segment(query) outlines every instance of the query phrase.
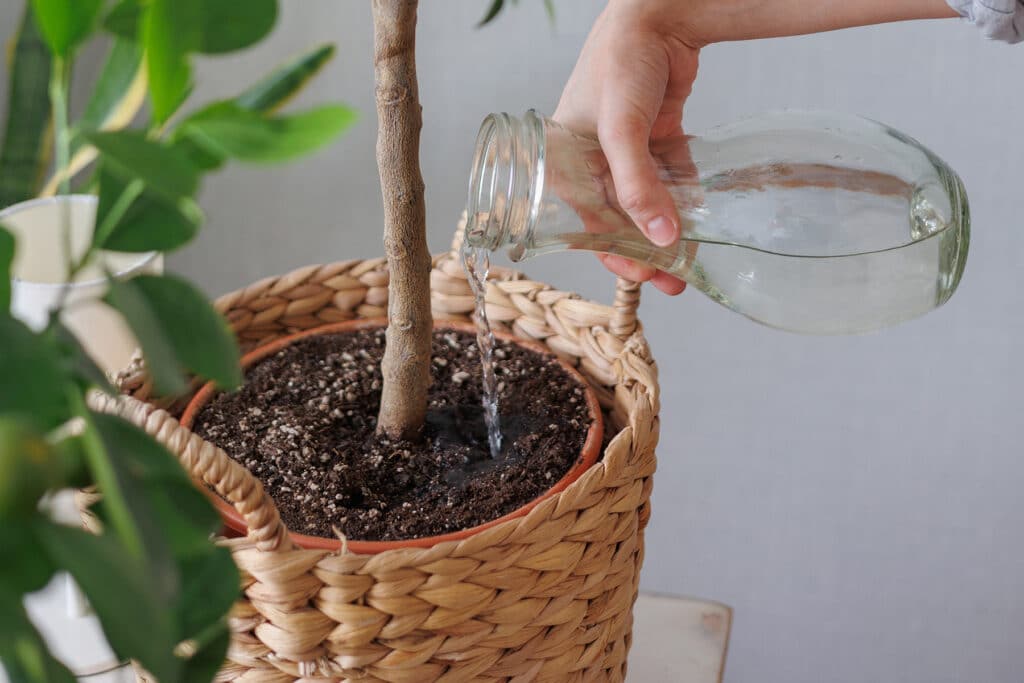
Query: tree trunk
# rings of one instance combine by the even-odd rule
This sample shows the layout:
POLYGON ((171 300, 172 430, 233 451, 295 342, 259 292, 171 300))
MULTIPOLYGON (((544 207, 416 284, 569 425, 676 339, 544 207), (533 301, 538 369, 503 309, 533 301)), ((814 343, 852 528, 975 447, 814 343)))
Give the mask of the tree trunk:
POLYGON ((426 414, 432 327, 429 279, 431 260, 426 239, 424 188, 419 162, 419 142, 422 123, 415 66, 415 39, 417 0, 373 0, 376 96, 379 129, 377 143, 377 156, 385 215, 384 244, 390 273, 387 338, 382 364, 383 388, 377 431, 393 438, 414 439, 419 437, 426 414))

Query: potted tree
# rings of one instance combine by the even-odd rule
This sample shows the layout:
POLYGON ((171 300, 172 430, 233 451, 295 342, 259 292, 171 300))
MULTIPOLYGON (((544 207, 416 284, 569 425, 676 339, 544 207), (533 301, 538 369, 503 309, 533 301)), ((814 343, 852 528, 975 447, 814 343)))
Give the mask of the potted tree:
POLYGON ((287 116, 274 111, 329 59, 334 49, 325 45, 290 62, 234 97, 185 113, 183 98, 166 96, 189 83, 188 51, 229 52, 259 42, 275 23, 276 2, 247 2, 247 20, 223 33, 218 21, 238 9, 239 2, 204 2, 182 17, 159 0, 145 8, 123 2, 111 7, 99 0, 37 0, 26 6, 13 53, 7 125, 0 143, 0 222, 17 231, 0 228, 0 545, 7 551, 0 573, 0 662, 12 681, 73 681, 73 673, 52 656, 24 610, 21 597, 44 586, 58 570, 68 570, 85 591, 117 656, 135 659, 163 681, 210 681, 224 659, 229 637, 226 613, 239 593, 239 577, 229 552, 208 540, 220 524, 215 510, 191 482, 187 474, 155 440, 122 419, 89 409, 90 391, 114 392, 80 337, 69 329, 89 297, 102 296, 148 345, 155 378, 167 390, 185 386, 184 371, 196 372, 228 388, 240 381, 237 346, 226 325, 195 288, 179 277, 143 274, 135 267, 118 270, 119 262, 152 262, 151 254, 179 248, 195 234, 202 217, 195 198, 203 174, 217 170, 226 160, 275 161, 301 155, 328 143, 353 120, 352 111, 334 104, 287 116), (101 24, 116 36, 81 119, 69 121, 67 104, 71 66, 80 46, 96 36, 101 24), (94 535, 57 522, 40 502, 49 494, 68 487, 94 486, 103 491, 94 535), (43 264, 26 264, 26 244, 37 242, 42 231, 55 241, 35 255, 43 264), (51 282, 26 281, 32 265, 57 272, 51 282), (53 177, 44 183, 51 138, 56 159, 53 177), (153 116, 136 117, 148 93, 153 116), (166 43, 188 36, 187 51, 166 43), (247 139, 244 149, 230 144, 231 137, 247 139), (54 199, 24 202, 37 195, 56 194, 54 199), (73 179, 86 193, 70 196, 73 179))
MULTIPOLYGON (((278 510, 297 493, 276 488, 276 502, 248 469, 261 467, 213 428, 279 416, 281 404, 240 402, 227 395, 203 404, 214 392, 193 382, 185 395, 164 391, 159 378, 160 340, 174 337, 172 329, 141 339, 144 358, 119 376, 117 385, 129 398, 94 395, 92 405, 100 414, 119 414, 161 442, 238 513, 247 535, 220 541, 241 570, 243 593, 231 612, 231 645, 218 675, 223 680, 541 680, 620 680, 624 677, 657 442, 658 389, 654 364, 636 321, 637 286, 620 281, 613 306, 600 306, 510 272, 496 272, 487 290, 486 312, 498 330, 539 345, 539 352, 502 347, 507 359, 520 352, 523 372, 506 380, 507 393, 524 377, 551 372, 581 405, 580 376, 599 401, 607 428, 598 461, 584 467, 562 486, 553 470, 539 501, 531 500, 513 515, 445 534, 386 539, 387 546, 367 546, 367 538, 326 529, 327 547, 302 547, 308 541, 289 532, 278 510), (245 415, 202 413, 231 403, 245 415), (551 360, 554 355, 576 368, 579 377, 551 360), (178 416, 192 418, 193 432, 178 416)), ((355 418, 353 386, 379 396, 368 425, 371 456, 333 463, 341 455, 308 448, 290 423, 273 436, 300 437, 298 442, 267 444, 327 464, 382 469, 385 477, 401 478, 408 456, 422 447, 432 412, 441 407, 455 424, 468 421, 453 405, 433 404, 430 375, 464 387, 476 379, 469 370, 443 371, 456 358, 472 370, 472 337, 453 326, 433 337, 434 322, 468 321, 475 305, 457 257, 459 234, 451 253, 430 259, 426 246, 418 156, 419 120, 414 62, 416 2, 379 0, 374 6, 380 165, 386 215, 386 258, 312 266, 260 282, 215 302, 246 352, 257 348, 241 397, 261 398, 258 384, 290 375, 304 407, 355 418), (351 330, 326 342, 309 336, 281 348, 259 349, 329 323, 374 320, 388 314, 387 340, 377 330, 351 330), (304 392, 303 379, 322 369, 333 374, 323 383, 336 394, 326 402, 304 392)), ((145 28, 163 3, 124 2, 145 28)), ((218 147, 193 137, 198 159, 218 147)), ((180 65, 190 49, 178 46, 167 62, 180 65)), ((584 441, 597 415, 577 420, 584 441)), ((140 673, 164 679, 140 657, 140 673)), ((441 505, 423 511, 436 519, 446 517, 441 505)), ((301 494, 310 495, 323 480, 311 479, 301 494)), ((346 509, 358 508, 355 499, 340 492, 346 509)), ((168 85, 167 102, 183 95, 168 85)), ((555 420, 551 432, 573 431, 555 420)), ((581 453, 563 459, 567 471, 581 453)))
MULTIPOLYGON (((380 0, 374 3, 378 120, 378 159, 385 210, 385 258, 306 267, 224 296, 215 302, 250 355, 247 386, 234 398, 203 388, 194 399, 160 398, 141 362, 120 375, 120 388, 139 400, 120 409, 171 448, 222 495, 237 514, 225 513, 225 522, 247 535, 225 541, 243 574, 244 595, 232 612, 233 643, 221 674, 223 680, 349 680, 423 681, 446 680, 623 680, 637 587, 658 431, 658 391, 655 366, 635 318, 639 288, 620 280, 613 306, 601 306, 506 271, 496 272, 487 289, 486 312, 497 329, 533 342, 577 368, 599 399, 607 426, 599 461, 584 467, 579 477, 512 516, 448 534, 389 534, 353 512, 376 490, 338 491, 337 510, 303 515, 295 499, 320 499, 323 487, 383 466, 386 477, 402 478, 408 453, 424 448, 439 380, 453 382, 455 376, 436 371, 436 360, 451 364, 442 347, 450 343, 468 357, 471 335, 432 334, 433 327, 470 319, 475 299, 458 259, 460 233, 450 253, 430 259, 426 246, 418 152, 420 120, 414 62, 416 1, 380 0), (305 437, 316 430, 284 420, 294 403, 345 417, 367 395, 379 419, 369 421, 369 447, 328 453, 305 437), (374 327, 387 313, 387 341, 376 330, 356 329, 325 342, 305 334, 332 322, 356 321, 355 328, 374 327), (282 482, 288 473, 263 467, 267 459, 291 462, 322 461, 321 475, 282 482), (305 377, 323 378, 322 394, 305 385, 305 377), (265 396, 276 389, 287 396, 283 404, 265 396), (274 500, 249 469, 274 488, 274 500)), ((446 499, 416 511, 433 521, 448 516, 446 499)), ((539 353, 533 360, 535 372, 550 359, 539 353)))

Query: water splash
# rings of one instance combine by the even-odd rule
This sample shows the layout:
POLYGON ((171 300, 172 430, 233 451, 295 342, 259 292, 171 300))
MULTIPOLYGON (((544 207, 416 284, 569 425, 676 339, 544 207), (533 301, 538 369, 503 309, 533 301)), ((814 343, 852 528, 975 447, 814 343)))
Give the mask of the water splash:
POLYGON ((475 298, 477 341, 481 361, 483 394, 482 401, 491 457, 497 460, 500 456, 502 439, 498 409, 497 382, 493 359, 495 340, 487 317, 485 301, 486 283, 490 265, 489 252, 485 249, 472 247, 464 240, 461 250, 461 261, 475 298))

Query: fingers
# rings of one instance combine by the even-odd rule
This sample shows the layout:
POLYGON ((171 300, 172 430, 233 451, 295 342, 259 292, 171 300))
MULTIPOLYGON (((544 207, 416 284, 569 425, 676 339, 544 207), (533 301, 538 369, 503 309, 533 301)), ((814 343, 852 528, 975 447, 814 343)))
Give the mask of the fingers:
POLYGON ((620 256, 609 254, 599 254, 598 257, 607 269, 619 276, 635 282, 644 282, 650 280, 656 274, 656 270, 620 256))
POLYGON ((678 218, 674 202, 658 176, 656 166, 648 150, 649 125, 645 124, 636 113, 616 113, 607 123, 599 126, 599 131, 604 131, 601 142, 608 159, 615 185, 618 203, 649 240, 658 246, 670 246, 678 240, 679 232, 678 218))
MULTIPOLYGON (((615 186, 618 203, 647 237, 658 246, 670 246, 679 239, 679 220, 673 199, 658 176, 657 166, 649 151, 649 145, 652 127, 661 107, 668 76, 668 64, 658 62, 656 57, 634 61, 629 67, 635 67, 628 73, 613 73, 604 94, 598 120, 598 136, 608 160, 615 186)), ((620 62, 615 71, 625 68, 620 62)))
POLYGON ((657 271, 652 277, 651 282, 655 287, 667 295, 674 296, 683 292, 687 288, 687 283, 683 280, 669 274, 663 271, 657 271))
POLYGON ((607 254, 599 254, 598 257, 609 271, 617 275, 636 282, 650 281, 655 287, 664 293, 673 296, 680 294, 686 289, 687 283, 683 280, 662 271, 658 271, 620 256, 607 254))

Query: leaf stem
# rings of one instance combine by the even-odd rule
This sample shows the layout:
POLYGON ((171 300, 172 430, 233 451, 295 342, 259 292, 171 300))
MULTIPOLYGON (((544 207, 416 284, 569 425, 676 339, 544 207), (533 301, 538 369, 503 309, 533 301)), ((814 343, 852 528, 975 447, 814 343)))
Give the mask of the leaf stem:
POLYGON ((105 217, 102 224, 97 226, 92 244, 101 244, 105 241, 132 204, 142 193, 145 187, 145 182, 137 177, 127 185, 116 200, 105 217))
POLYGON ((128 507, 118 492, 118 477, 109 458, 104 444, 98 433, 82 395, 76 387, 70 386, 67 392, 71 412, 84 423, 80 437, 87 463, 95 481, 104 495, 103 504, 107 510, 114 531, 131 554, 138 558, 143 557, 144 549, 143 543, 128 507))
MULTIPOLYGON (((68 167, 70 156, 70 133, 68 109, 68 63, 63 57, 54 56, 52 64, 49 92, 53 114, 55 145, 55 158, 57 171, 63 174, 59 187, 59 195, 67 196, 70 186, 70 180, 64 172, 68 167)), ((73 261, 70 219, 70 208, 66 202, 61 202, 61 225, 64 253, 69 280, 73 270, 73 261)))
POLYGON ((58 206, 63 253, 65 261, 66 277, 53 314, 57 316, 66 303, 72 284, 92 255, 93 250, 89 246, 79 260, 74 258, 70 206, 66 198, 70 191, 70 175, 69 170, 71 142, 71 131, 69 122, 68 98, 70 63, 63 57, 53 56, 49 88, 54 128, 55 160, 55 172, 60 178, 58 193, 58 206))

